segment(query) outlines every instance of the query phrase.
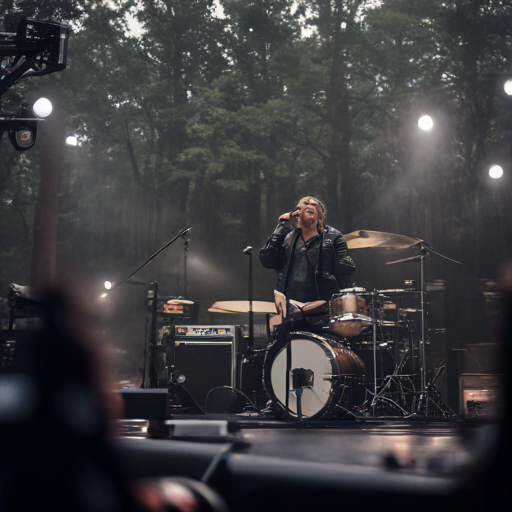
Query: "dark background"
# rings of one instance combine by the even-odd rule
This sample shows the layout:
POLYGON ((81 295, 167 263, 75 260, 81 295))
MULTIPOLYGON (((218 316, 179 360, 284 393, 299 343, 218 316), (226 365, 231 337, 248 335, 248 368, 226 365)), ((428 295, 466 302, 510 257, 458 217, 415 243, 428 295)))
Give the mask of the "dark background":
MULTIPOLYGON (((41 201, 40 182, 45 175, 59 174, 58 231, 45 237, 56 247, 56 277, 78 286, 86 301, 106 313, 104 332, 122 373, 132 374, 140 363, 145 329, 145 287, 122 285, 105 300, 99 300, 104 279, 121 280, 183 228, 192 224, 186 296, 200 303, 200 323, 235 321, 235 317, 208 316, 207 309, 214 301, 247 299, 248 257, 241 252, 248 245, 254 246, 254 300, 272 301, 275 273, 260 267, 256 253, 274 228, 279 215, 292 209, 301 196, 314 195, 327 204, 327 222, 345 233, 365 229, 417 236, 442 254, 461 262, 460 266, 429 255, 426 261, 427 281, 444 280, 446 291, 430 294, 432 327, 447 329, 444 342, 447 350, 496 341, 499 309, 497 280, 511 250, 510 225, 512 98, 503 92, 503 83, 512 76, 512 6, 491 0, 436 1, 386 0, 375 6, 362 1, 208 0, 141 1, 106 4, 90 1, 2 1, 4 31, 23 15, 70 22, 72 30, 66 71, 22 82, 3 97, 5 108, 20 100, 48 96, 62 116, 61 137, 50 122, 42 123, 40 141, 29 153, 15 153, 4 136, 0 146, 0 294, 6 298, 9 283, 28 284, 41 259, 33 240, 36 204, 41 201), (78 146, 65 145, 61 165, 45 165, 43 157, 70 135, 77 136, 78 146), (416 120, 425 113, 435 120, 431 132, 420 131, 416 120), (486 172, 493 162, 503 165, 505 176, 493 181, 486 172)), ((417 262, 386 266, 387 262, 415 255, 413 250, 358 249, 350 252, 358 267, 353 281, 369 290, 403 288, 405 279, 420 279, 417 262)), ((183 240, 178 240, 137 276, 146 281, 158 280, 163 294, 183 295, 183 240)))

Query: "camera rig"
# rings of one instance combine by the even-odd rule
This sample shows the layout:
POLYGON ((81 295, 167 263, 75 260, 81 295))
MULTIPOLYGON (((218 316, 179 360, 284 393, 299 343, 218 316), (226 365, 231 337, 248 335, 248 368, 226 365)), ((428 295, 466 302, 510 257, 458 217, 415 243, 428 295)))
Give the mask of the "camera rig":
POLYGON ((14 148, 18 150, 26 150, 32 148, 36 141, 37 131, 37 122, 42 120, 24 103, 20 104, 15 112, 4 111, 3 94, 19 80, 34 76, 39 76, 59 71, 66 69, 67 51, 69 35, 69 27, 65 24, 55 22, 29 19, 22 19, 18 24, 16 32, 0 32, 0 139, 6 131, 14 148))

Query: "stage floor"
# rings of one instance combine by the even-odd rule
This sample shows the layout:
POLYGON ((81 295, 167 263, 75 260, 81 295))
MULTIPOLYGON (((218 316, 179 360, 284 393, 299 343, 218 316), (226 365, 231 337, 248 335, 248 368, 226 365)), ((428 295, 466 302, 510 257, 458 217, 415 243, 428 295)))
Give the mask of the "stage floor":
MULTIPOLYGON (((234 452, 250 457, 269 458, 288 463, 340 465, 346 467, 399 472, 404 474, 428 476, 454 476, 469 470, 480 457, 487 452, 489 446, 496 438, 499 428, 497 424, 457 420, 401 419, 386 420, 376 419, 361 421, 312 422, 299 424, 279 421, 242 419, 235 415, 223 415, 217 414, 198 419, 179 418, 178 423, 182 425, 180 434, 168 439, 151 439, 147 432, 149 421, 123 420, 117 423, 122 434, 116 442, 127 448, 159 445, 162 458, 166 452, 172 458, 174 451, 181 453, 189 448, 195 455, 203 449, 202 460, 214 457, 229 446, 236 446, 234 452), (237 431, 226 436, 204 435, 197 431, 188 433, 183 423, 188 421, 194 422, 225 421, 237 426, 237 431)), ((200 477, 200 471, 191 476, 200 477)), ((173 425, 174 421, 170 420, 168 424, 173 425)))
MULTIPOLYGON (((453 420, 408 419, 374 419, 362 421, 329 422, 314 422, 298 425, 285 422, 242 419, 233 415, 214 415, 200 419, 178 419, 180 434, 170 438, 150 438, 147 433, 148 422, 123 420, 118 425, 124 434, 116 438, 115 445, 137 478, 182 475, 207 482, 226 496, 233 510, 257 510, 265 507, 268 500, 282 499, 282 510, 311 510, 320 504, 327 506, 341 499, 350 504, 357 503, 361 496, 372 496, 370 505, 377 508, 381 499, 394 510, 424 510, 459 501, 464 497, 468 509, 472 510, 472 479, 488 469, 490 459, 499 449, 501 427, 499 423, 453 420), (226 436, 200 436, 186 431, 186 421, 208 423, 212 421, 228 422, 239 430, 226 436), (401 501, 401 497, 415 500, 415 502, 401 501)), ((478 500, 487 499, 487 494, 497 497, 496 491, 482 494, 480 486, 478 500)), ((493 477, 493 485, 500 483, 493 477)))

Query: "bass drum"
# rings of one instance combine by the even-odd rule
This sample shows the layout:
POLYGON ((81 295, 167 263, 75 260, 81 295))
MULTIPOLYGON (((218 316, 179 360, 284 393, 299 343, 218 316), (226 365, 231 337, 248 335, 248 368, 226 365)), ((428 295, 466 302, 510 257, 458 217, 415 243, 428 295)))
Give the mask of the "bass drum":
POLYGON ((279 410, 286 414, 286 396, 288 392, 288 416, 297 417, 297 400, 292 381, 292 370, 300 368, 313 371, 313 377, 311 385, 305 388, 302 395, 302 418, 318 419, 341 416, 346 416, 347 410, 355 406, 362 405, 365 399, 365 365, 359 357, 337 340, 307 332, 291 332, 284 344, 277 342, 268 349, 264 367, 264 386, 279 410), (286 380, 287 366, 289 371, 288 376, 288 390, 286 380))

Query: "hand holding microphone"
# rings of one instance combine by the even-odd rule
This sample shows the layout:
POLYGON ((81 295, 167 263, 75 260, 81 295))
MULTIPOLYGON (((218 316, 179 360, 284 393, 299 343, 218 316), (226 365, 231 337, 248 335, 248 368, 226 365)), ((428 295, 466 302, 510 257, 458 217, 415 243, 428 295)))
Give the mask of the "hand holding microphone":
POLYGON ((297 218, 300 210, 300 207, 296 207, 295 209, 288 213, 282 214, 279 218, 279 222, 281 223, 288 222, 292 222, 296 221, 297 218))

